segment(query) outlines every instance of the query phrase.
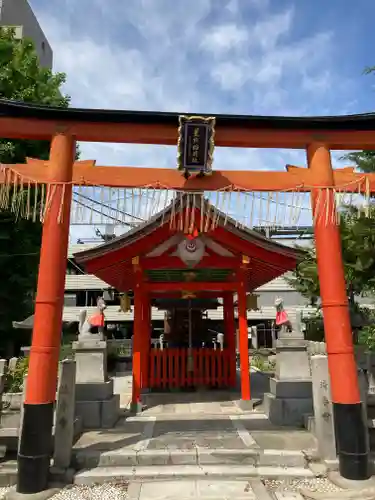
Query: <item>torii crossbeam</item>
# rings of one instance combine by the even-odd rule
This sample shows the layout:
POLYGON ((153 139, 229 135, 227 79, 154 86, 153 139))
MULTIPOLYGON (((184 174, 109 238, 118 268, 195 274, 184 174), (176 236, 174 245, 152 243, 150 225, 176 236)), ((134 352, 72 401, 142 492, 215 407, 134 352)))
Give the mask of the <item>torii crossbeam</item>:
MULTIPOLYGON (((97 166, 93 160, 76 161, 73 167, 72 185, 91 186, 103 186, 117 188, 134 188, 148 186, 159 187, 165 189, 184 191, 210 191, 223 190, 234 186, 243 191, 284 191, 296 189, 301 192, 310 192, 314 189, 322 187, 321 180, 313 170, 299 166, 286 165, 286 171, 238 171, 234 170, 214 171, 209 177, 203 178, 192 177, 186 180, 176 169, 136 167, 124 166, 120 167, 102 166, 97 166)), ((354 168, 350 166, 333 170, 333 188, 341 188, 348 192, 365 192, 369 189, 371 193, 375 193, 375 174, 366 174, 355 172, 354 168)), ((53 183, 49 169, 49 161, 30 159, 26 164, 17 164, 3 165, 0 174, 0 184, 4 182, 4 170, 10 169, 16 172, 25 179, 41 183, 53 183)))

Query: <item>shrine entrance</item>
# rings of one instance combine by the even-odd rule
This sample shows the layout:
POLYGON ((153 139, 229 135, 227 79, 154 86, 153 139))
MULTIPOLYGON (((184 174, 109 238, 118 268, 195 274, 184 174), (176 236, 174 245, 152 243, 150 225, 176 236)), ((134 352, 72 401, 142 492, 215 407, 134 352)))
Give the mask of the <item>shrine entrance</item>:
MULTIPOLYGON (((352 193, 364 195, 365 204, 355 200, 359 209, 366 211, 370 195, 375 192, 375 175, 356 173, 352 167, 333 170, 330 150, 375 150, 375 116, 370 114, 334 117, 271 117, 219 115, 215 117, 188 116, 171 113, 70 109, 56 109, 0 99, 0 128, 2 138, 52 141, 49 161, 28 159, 27 164, 0 165, 0 209, 13 211, 19 217, 42 221, 43 228, 33 333, 18 459, 18 493, 36 493, 46 488, 48 480, 54 407, 56 391, 69 227, 77 188, 92 189, 91 203, 98 203, 105 188, 111 198, 115 191, 115 200, 109 211, 112 219, 125 221, 134 205, 123 191, 138 190, 137 212, 143 214, 145 223, 141 234, 133 229, 115 241, 80 256, 85 268, 119 290, 133 289, 135 322, 133 372, 133 405, 141 404, 141 392, 150 382, 150 310, 152 301, 186 292, 200 298, 222 297, 226 304, 228 360, 233 358, 233 297, 237 293, 240 362, 241 366, 241 398, 250 401, 249 370, 247 343, 246 294, 296 265, 297 257, 291 250, 282 250, 245 227, 254 227, 254 213, 260 225, 286 225, 286 216, 283 210, 269 210, 271 202, 277 208, 279 196, 310 194, 334 415, 340 473, 348 479, 367 479, 370 475, 366 425, 363 418, 343 267, 339 227, 340 203, 350 203, 352 193), (142 144, 177 145, 177 169, 96 166, 94 160, 75 162, 76 141, 89 141, 142 144), (212 171, 214 146, 244 148, 289 148, 307 151, 307 168, 287 165, 285 171, 212 171), (197 242, 205 238, 229 251, 230 255, 208 248, 194 269, 195 279, 187 279, 189 265, 181 266, 181 257, 165 251, 150 256, 154 249, 176 237, 175 246, 191 237, 197 242), (161 219, 154 216, 142 196, 150 191, 167 194, 152 199, 151 205, 160 207, 163 197, 170 210, 161 219), (245 216, 241 223, 231 221, 229 216, 233 211, 233 197, 238 197, 245 216), (219 202, 210 203, 201 211, 207 191, 219 202), (168 278, 166 270, 177 270, 178 279, 168 278), (248 193, 251 203, 242 204, 248 193)), ((202 356, 194 356, 188 346, 188 357, 178 358, 178 363, 189 365, 189 370, 166 371, 187 377, 192 366, 200 366, 202 356)), ((292 206, 293 220, 297 219, 301 204, 294 200, 285 202, 284 206, 292 206)), ((168 357, 159 364, 176 366, 176 358, 168 357)))
POLYGON ((257 232, 243 227, 200 195, 187 193, 179 196, 149 221, 101 246, 75 254, 75 261, 91 273, 125 294, 134 293, 133 382, 132 406, 136 412, 142 409, 142 390, 196 390, 203 387, 211 389, 227 389, 236 387, 236 348, 238 344, 240 359, 241 402, 251 407, 249 367, 247 310, 258 308, 253 290, 294 268, 303 256, 302 251, 286 247, 268 239, 257 232), (151 306, 166 310, 162 347, 152 348, 151 343, 151 306), (205 311, 219 307, 219 300, 224 312, 224 328, 222 332, 212 331, 203 315, 205 311), (238 305, 238 326, 235 319, 235 301, 238 305))
POLYGON ((235 366, 230 354, 232 346, 228 344, 227 332, 211 331, 206 311, 218 308, 219 300, 213 299, 195 298, 192 292, 187 294, 193 298, 173 299, 156 299, 156 306, 165 309, 164 333, 160 344, 151 349, 149 363, 149 387, 152 391, 169 390, 192 391, 202 388, 211 389, 224 389, 236 386, 236 379, 235 366))

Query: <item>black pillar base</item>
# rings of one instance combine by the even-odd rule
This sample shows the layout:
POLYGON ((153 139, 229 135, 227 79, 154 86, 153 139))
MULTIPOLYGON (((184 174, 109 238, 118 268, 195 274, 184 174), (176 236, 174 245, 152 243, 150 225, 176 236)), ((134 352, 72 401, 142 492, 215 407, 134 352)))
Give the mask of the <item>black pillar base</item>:
POLYGON ((364 416, 362 408, 362 403, 352 404, 347 404, 333 403, 334 423, 339 463, 339 471, 342 477, 351 480, 365 480, 371 477, 369 458, 369 448, 367 422, 364 421, 364 416))
POLYGON ((17 492, 27 494, 36 493, 44 490, 48 488, 48 480, 52 447, 52 437, 53 415, 54 407, 53 403, 46 403, 42 404, 24 404, 23 424, 21 431, 18 460, 17 492))

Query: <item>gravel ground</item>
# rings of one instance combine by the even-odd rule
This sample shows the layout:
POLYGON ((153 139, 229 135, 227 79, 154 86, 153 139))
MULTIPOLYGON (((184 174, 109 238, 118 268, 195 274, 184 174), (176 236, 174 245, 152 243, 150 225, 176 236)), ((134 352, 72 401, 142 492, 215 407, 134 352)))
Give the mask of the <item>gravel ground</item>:
POLYGON ((109 484, 105 484, 90 486, 74 486, 66 487, 56 494, 50 499, 57 500, 123 500, 128 498, 127 491, 128 487, 126 483, 116 484, 109 484))
POLYGON ((269 491, 288 492, 298 492, 302 488, 322 493, 326 493, 340 491, 344 491, 335 485, 326 478, 312 478, 310 479, 302 479, 280 480, 264 479, 263 482, 266 487, 269 491))
MULTIPOLYGON (((90 486, 67 486, 50 498, 54 500, 124 500, 128 498, 127 491, 127 483, 121 484, 105 484, 90 486)), ((5 493, 11 488, 0 488, 0 500, 4 497, 5 493)))
POLYGON ((8 487, 0 487, 0 498, 1 500, 10 488, 8 487))

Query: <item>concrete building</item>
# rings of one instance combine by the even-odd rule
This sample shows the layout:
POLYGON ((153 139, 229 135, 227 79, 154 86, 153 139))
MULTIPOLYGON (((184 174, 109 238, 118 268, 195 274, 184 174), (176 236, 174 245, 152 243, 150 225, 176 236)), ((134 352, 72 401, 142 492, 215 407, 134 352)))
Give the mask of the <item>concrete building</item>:
POLYGON ((41 66, 52 69, 53 59, 53 52, 49 43, 43 31, 40 26, 36 17, 30 5, 28 0, 0 0, 0 26, 7 26, 15 28, 16 34, 19 38, 29 38, 34 42, 36 51, 39 57, 41 66))

